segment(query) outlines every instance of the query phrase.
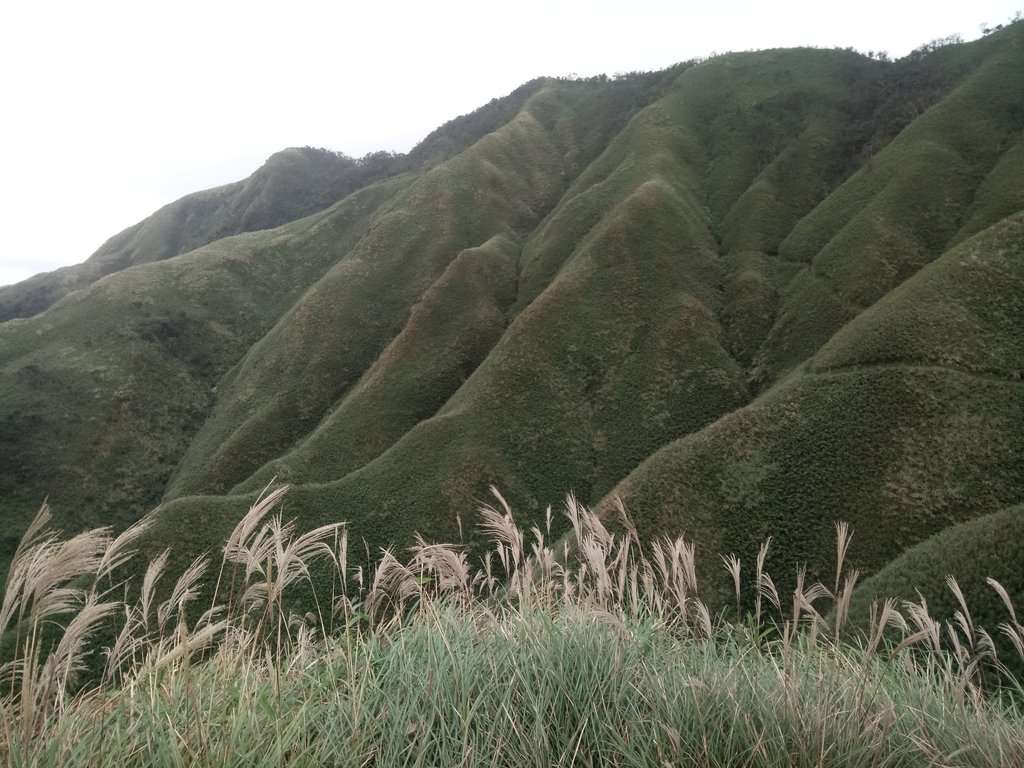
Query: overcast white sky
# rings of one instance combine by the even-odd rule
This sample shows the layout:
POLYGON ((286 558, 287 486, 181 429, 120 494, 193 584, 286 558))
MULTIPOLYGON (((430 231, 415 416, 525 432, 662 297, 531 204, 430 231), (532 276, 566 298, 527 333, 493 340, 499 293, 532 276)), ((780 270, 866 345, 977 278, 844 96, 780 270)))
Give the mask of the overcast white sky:
POLYGON ((535 76, 650 70, 714 52, 808 45, 886 50, 895 58, 932 39, 958 33, 969 40, 980 36, 980 25, 1003 23, 1024 7, 1024 0, 957 2, 722 0, 694 3, 683 0, 519 0, 503 3, 469 0, 326 2, 314 1, 154 0, 3 0, 0 19, 0 285, 87 258, 104 240, 186 193, 247 177, 271 154, 288 146, 323 146, 357 156, 379 149, 406 151, 436 126, 506 93, 535 76))

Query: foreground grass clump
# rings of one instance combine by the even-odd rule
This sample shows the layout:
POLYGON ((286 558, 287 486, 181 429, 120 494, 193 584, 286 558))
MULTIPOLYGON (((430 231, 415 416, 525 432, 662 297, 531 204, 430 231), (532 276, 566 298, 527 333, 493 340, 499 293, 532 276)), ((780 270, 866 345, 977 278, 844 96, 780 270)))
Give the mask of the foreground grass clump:
POLYGON ((264 657, 225 652, 200 668, 147 678, 131 688, 99 696, 73 709, 52 732, 30 746, 28 765, 114 763, 141 765, 509 765, 798 765, 863 766, 875 764, 1009 765, 1023 761, 1019 717, 1002 714, 983 700, 964 700, 943 675, 914 672, 850 650, 834 651, 800 642, 783 655, 751 646, 728 634, 700 643, 681 637, 656 618, 624 621, 597 610, 552 613, 539 609, 499 617, 450 605, 418 613, 413 620, 359 640, 296 650, 274 668, 264 657))
MULTIPOLYGON (((619 535, 569 497, 566 509, 575 540, 552 547, 538 529, 529 543, 502 501, 480 511, 495 548, 473 569, 464 548, 419 542, 404 563, 386 551, 370 579, 348 564, 346 532, 338 525, 299 535, 269 513, 284 493, 282 488, 252 508, 232 534, 216 578, 201 559, 158 599, 160 560, 150 566, 136 603, 113 599, 126 592, 110 576, 125 559, 138 529, 113 540, 97 531, 62 542, 35 526, 17 553, 0 614, 18 652, 4 668, 0 754, 10 765, 718 765, 727 766, 1024 765, 1024 715, 1020 688, 996 686, 1001 666, 990 635, 971 624, 967 608, 945 627, 929 617, 924 606, 883 604, 863 640, 838 641, 856 574, 843 568, 851 533, 837 526, 838 553, 833 588, 799 579, 790 605, 783 604, 765 567, 769 543, 755 563, 756 609, 740 622, 712 616, 698 596, 692 545, 681 539, 657 541, 642 549, 623 509, 619 535), (86 686, 75 682, 105 621, 123 615, 102 673, 86 686), (304 617, 287 614, 288 592, 323 580, 314 563, 329 563, 334 587, 304 617), (66 627, 56 638, 45 626, 57 616, 66 627), (198 615, 199 594, 213 606, 198 615), (827 622, 823 603, 836 594, 827 622)), ((1018 647, 1024 633, 1006 596, 1010 619, 1000 631, 1018 647)), ((723 560, 740 596, 742 565, 729 556, 723 560)))

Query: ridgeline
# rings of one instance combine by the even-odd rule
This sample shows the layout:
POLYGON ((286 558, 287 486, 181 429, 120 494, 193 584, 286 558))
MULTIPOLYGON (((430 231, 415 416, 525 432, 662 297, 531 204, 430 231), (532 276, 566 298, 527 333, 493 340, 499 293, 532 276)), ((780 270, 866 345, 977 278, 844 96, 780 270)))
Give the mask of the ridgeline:
POLYGON ((307 528, 344 519, 370 552, 410 544, 416 531, 435 541, 455 541, 492 483, 501 489, 525 525, 539 524, 569 489, 602 511, 622 496, 645 539, 683 532, 698 543, 707 579, 720 579, 722 601, 732 599, 717 553, 734 552, 748 562, 765 536, 774 535, 780 575, 805 562, 830 567, 837 519, 856 531, 850 559, 872 578, 859 591, 945 590, 944 573, 956 573, 965 592, 982 594, 986 575, 1024 591, 1024 538, 1019 535, 1024 486, 1024 26, 1018 22, 971 44, 929 45, 894 63, 843 50, 798 49, 729 54, 655 73, 583 80, 541 79, 441 127, 407 155, 380 153, 358 160, 312 148, 281 151, 247 180, 185 197, 111 239, 87 262, 0 289, 0 573, 44 497, 67 532, 105 524, 120 530, 161 504, 147 547, 154 554, 171 542, 178 565, 224 541, 242 513, 271 481, 291 483, 285 513, 307 528))

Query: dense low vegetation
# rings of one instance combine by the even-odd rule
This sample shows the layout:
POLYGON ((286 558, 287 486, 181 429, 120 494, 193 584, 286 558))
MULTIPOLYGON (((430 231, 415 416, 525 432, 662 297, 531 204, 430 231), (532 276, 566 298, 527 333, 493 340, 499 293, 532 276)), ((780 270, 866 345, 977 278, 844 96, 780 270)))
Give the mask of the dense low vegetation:
MULTIPOLYGON (((291 484, 286 515, 307 531, 345 519, 370 553, 407 547, 418 532, 435 542, 459 539, 458 510, 471 509, 492 482, 504 489, 526 528, 543 526, 545 511, 569 487, 607 519, 621 496, 647 540, 684 533, 696 542, 703 601, 714 616, 734 604, 731 582, 716 560, 723 551, 753 562, 766 535, 774 536, 777 587, 792 594, 801 563, 815 582, 831 556, 834 519, 847 520, 858 532, 855 556, 867 579, 851 599, 860 612, 877 597, 923 595, 943 621, 959 610, 944 581, 954 573, 981 623, 998 625, 1006 616, 985 578, 993 575, 1017 596, 1019 548, 979 544, 982 530, 1016 529, 1024 496, 1024 96, 1024 24, 1011 24, 973 43, 936 42, 897 62, 846 50, 791 49, 722 55, 655 73, 583 80, 539 79, 437 129, 409 154, 373 153, 359 160, 312 148, 286 150, 245 182, 187 197, 116 237, 82 267, 0 291, 0 398, 0 572, 5 571, 43 498, 69 533, 109 525, 117 535, 161 505, 138 544, 137 581, 173 540, 166 567, 177 572, 230 535, 237 509, 252 505, 273 477, 291 484), (941 552, 942 569, 922 568, 928 552, 941 552)), ((757 592, 742 592, 739 610, 753 613, 757 592)), ((551 535, 566 535, 569 525, 557 517, 551 535)))
MULTIPOLYGON (((945 625, 932 619, 924 602, 877 602, 864 635, 846 630, 847 610, 858 576, 847 561, 853 530, 836 525, 836 551, 827 585, 799 573, 792 595, 780 594, 770 574, 772 543, 766 539, 753 563, 720 558, 734 586, 734 607, 714 615, 701 599, 693 544, 681 538, 641 542, 624 508, 618 505, 614 532, 570 495, 564 509, 571 537, 553 542, 549 525, 524 534, 501 495, 480 510, 479 527, 491 546, 475 563, 464 545, 419 542, 401 557, 385 551, 372 572, 352 562, 346 526, 337 524, 300 534, 277 513, 286 489, 281 488, 259 500, 230 532, 219 567, 207 556, 196 560, 171 585, 165 554, 148 563, 141 583, 123 584, 118 578, 151 517, 114 539, 107 531, 90 531, 65 540, 46 530, 48 510, 42 510, 17 552, 0 607, 0 628, 13 638, 13 657, 0 670, 0 756, 7 765, 434 765, 1003 766, 1024 761, 1024 690, 996 650, 993 634, 974 622, 954 580, 949 585, 959 604, 954 622, 945 625), (286 609, 297 590, 311 609, 302 616, 286 609), (740 609, 742 592, 757 593, 751 614, 740 609)), ((1011 660, 1024 661, 1024 630, 1002 585, 991 581, 1006 618, 994 632, 1011 642, 1011 660)))

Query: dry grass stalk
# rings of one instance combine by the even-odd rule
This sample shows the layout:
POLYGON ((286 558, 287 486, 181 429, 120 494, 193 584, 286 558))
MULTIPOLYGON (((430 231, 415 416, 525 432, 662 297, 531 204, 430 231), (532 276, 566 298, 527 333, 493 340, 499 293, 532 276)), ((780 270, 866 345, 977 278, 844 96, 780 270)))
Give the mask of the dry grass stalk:
POLYGON ((54 709, 63 710, 69 688, 82 668, 86 644, 100 621, 116 609, 116 604, 104 602, 84 584, 95 577, 111 539, 107 528, 86 532, 60 542, 56 533, 41 530, 50 517, 45 503, 16 552, 5 588, 4 604, 0 608, 0 633, 15 631, 15 657, 0 667, 0 678, 9 683, 4 709, 17 713, 13 727, 21 740, 30 739, 54 709), (58 617, 71 614, 71 618, 54 646, 47 636, 48 629, 58 617))
POLYGON ((456 594, 463 605, 468 606, 472 599, 472 585, 469 564, 465 553, 460 551, 450 544, 427 544, 421 536, 417 535, 415 545, 410 548, 411 556, 409 568, 421 581, 427 578, 432 580, 436 595, 456 594))
POLYGON ((1024 659, 1024 627, 1017 623, 1012 624, 1005 622, 999 625, 1000 632, 1010 640, 1020 657, 1024 659))
POLYGON ((490 536, 497 546, 496 551, 506 574, 510 576, 517 571, 523 562, 524 548, 522 531, 516 526, 508 503, 496 488, 492 486, 491 491, 501 506, 500 511, 490 504, 481 504, 478 510, 482 520, 481 529, 490 536))
POLYGON ((579 549, 585 569, 585 574, 580 580, 584 580, 588 577, 593 581, 597 601, 603 605, 610 605, 612 598, 612 586, 607 559, 607 553, 602 544, 593 534, 585 533, 579 549))
POLYGON ((815 627, 822 619, 821 615, 814 607, 815 602, 824 598, 834 598, 834 594, 818 581, 805 590, 804 584, 806 577, 806 565, 798 570, 796 585, 793 596, 792 615, 792 626, 795 630, 800 624, 804 617, 809 617, 815 627))
POLYGON ((181 615, 186 605, 198 596, 199 581, 203 576, 209 566, 210 561, 208 555, 202 555, 194 560, 185 570, 177 580, 169 598, 160 605, 157 610, 157 618, 160 631, 163 632, 170 618, 175 615, 181 615))
POLYGON ((401 614, 407 601, 421 593, 414 574, 396 558, 390 550, 384 550, 375 571, 366 602, 366 611, 373 623, 385 617, 385 609, 389 607, 396 616, 401 614))
MULTIPOLYGON (((951 575, 947 575, 946 583, 961 608, 954 613, 954 620, 967 641, 972 652, 976 649, 977 643, 974 624, 964 595, 956 579, 951 575)), ((954 636, 954 642, 958 642, 955 630, 950 626, 949 633, 954 636)))
POLYGON ((1016 623, 1017 619, 1014 606, 1006 590, 1000 582, 988 576, 986 583, 996 592, 1003 602, 1013 622, 1016 623))
POLYGON ((147 631, 149 627, 149 618, 151 614, 156 592, 156 586, 165 569, 170 556, 170 548, 167 548, 154 559, 150 561, 143 576, 141 596, 141 616, 143 625, 147 631))
POLYGON ((741 593, 741 563, 738 557, 732 552, 728 556, 720 555, 725 568, 732 580, 736 605, 737 619, 740 615, 741 593))
POLYGON ((941 623, 931 617, 924 597, 919 594, 919 603, 904 601, 903 608, 910 622, 914 625, 922 640, 927 640, 929 649, 936 654, 941 653, 941 627, 941 623))
POLYGON ((849 530, 848 524, 844 521, 835 522, 837 542, 837 555, 833 593, 838 595, 840 590, 840 582, 848 549, 853 536, 853 532, 849 530))
MULTIPOLYGON (((761 623, 762 611, 762 599, 764 595, 763 585, 764 569, 765 564, 772 540, 770 535, 760 546, 756 560, 755 573, 755 606, 754 625, 759 628, 763 625, 761 623)), ((775 595, 777 603, 777 591, 775 595)), ((774 584, 772 588, 774 591, 774 584)))
POLYGON ((859 578, 859 571, 855 570, 847 573, 843 583, 842 590, 837 594, 835 606, 834 635, 837 640, 841 637, 842 628, 849 614, 849 609, 853 594, 854 588, 859 578))
POLYGON ((887 629, 891 627, 896 628, 906 634, 908 627, 907 622, 896 608, 896 600, 888 597, 884 602, 880 613, 876 614, 876 606, 872 605, 872 612, 868 649, 870 655, 876 652, 887 629))
POLYGON ((77 675, 85 670, 86 645, 99 623, 117 610, 120 604, 112 602, 99 602, 95 594, 90 594, 81 608, 75 615, 64 630, 59 642, 51 657, 53 661, 52 678, 57 684, 54 691, 57 708, 61 710, 66 702, 69 689, 77 682, 77 675))
POLYGON ((130 526, 113 540, 106 548, 97 569, 97 580, 109 579, 112 573, 131 559, 136 552, 129 547, 151 529, 160 508, 156 508, 130 526))

